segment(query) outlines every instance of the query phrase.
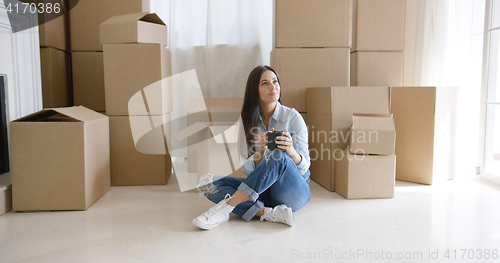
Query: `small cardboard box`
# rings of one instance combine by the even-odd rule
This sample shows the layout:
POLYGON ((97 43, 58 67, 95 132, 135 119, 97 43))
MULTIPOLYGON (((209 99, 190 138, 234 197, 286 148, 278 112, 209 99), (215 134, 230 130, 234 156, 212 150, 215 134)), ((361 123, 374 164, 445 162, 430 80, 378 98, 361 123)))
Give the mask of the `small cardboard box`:
POLYGON ((109 116, 110 124, 111 169, 111 186, 118 186, 145 185, 165 185, 168 181, 171 174, 171 158, 168 152, 168 143, 165 139, 170 138, 169 129, 170 114, 162 116, 109 116))
POLYGON ((347 199, 376 198, 394 198, 396 155, 383 156, 381 155, 355 155, 345 151, 337 154, 336 192, 347 199))
MULTIPOLYGON (((240 118, 240 114, 243 104, 243 98, 192 98, 188 100, 187 119, 187 127, 188 127, 198 122, 202 123, 207 122, 229 122, 234 121, 233 124, 240 118)), ((198 142, 195 137, 187 139, 188 145, 188 172, 197 172, 197 149, 195 144, 198 142)))
POLYGON ((66 108, 46 109, 13 121, 10 127, 11 147, 13 209, 16 211, 49 210, 85 210, 109 190, 110 186, 109 128, 108 117, 81 106, 66 108))
POLYGON ((156 14, 142 12, 144 13, 126 14, 127 15, 114 16, 100 24, 100 44, 114 44, 137 43, 157 43, 166 46, 167 44, 167 27, 161 19, 156 14))
POLYGON ((111 17, 119 15, 130 14, 150 11, 150 0, 109 0, 105 1, 97 0, 68 0, 67 6, 72 9, 69 12, 71 47, 72 51, 102 51, 102 46, 100 43, 99 25, 111 17))
POLYGON ((197 166, 197 170, 198 178, 206 174, 227 175, 231 174, 240 168, 238 144, 237 124, 231 122, 227 123, 211 122, 213 123, 200 123, 206 125, 206 129, 203 129, 209 139, 196 144, 197 166))
POLYGON ((350 61, 348 48, 282 48, 272 50, 272 65, 279 75, 281 87, 281 96, 283 105, 293 108, 300 112, 306 112, 306 100, 305 96, 307 87, 347 86, 349 86, 349 65, 350 61))
POLYGON ((403 86, 404 72, 404 52, 355 52, 351 54, 351 63, 350 80, 351 86, 403 86))
POLYGON ((161 44, 104 44, 104 72, 106 115, 111 116, 142 115, 144 101, 137 101, 141 105, 137 107, 129 106, 130 99, 136 94, 144 89, 150 115, 163 115, 172 111, 172 90, 171 80, 167 78, 171 76, 171 62, 170 51, 161 44))
POLYGON ((373 114, 390 114, 390 94, 389 87, 339 87, 307 88, 307 119, 309 130, 309 143, 311 163, 311 179, 312 179, 330 191, 335 191, 335 153, 346 149, 348 145, 350 130, 352 123, 352 117, 354 113, 373 114))
POLYGON ((352 118, 352 123, 350 136, 351 136, 349 147, 350 153, 357 154, 395 155, 395 147, 396 133, 393 115, 366 115, 354 114, 352 118))
MULTIPOLYGON (((60 1, 59 7, 60 11, 59 13, 51 12, 44 12, 38 13, 39 27, 39 35, 40 47, 49 47, 65 51, 69 51, 69 41, 67 11, 65 5, 65 1, 60 1)), ((44 1, 45 3, 49 3, 54 4, 58 1, 44 1)))
POLYGON ((406 11, 405 0, 354 0, 353 17, 352 51, 403 51, 405 43, 405 19, 406 11))
POLYGON ((72 52, 72 65, 73 87, 73 99, 74 105, 82 105, 95 111, 102 112, 106 112, 104 90, 104 77, 103 56, 103 52, 72 52))
POLYGON ((274 46, 287 48, 294 47, 337 47, 350 48, 352 39, 352 0, 312 0, 307 1, 299 0, 275 0, 275 11, 274 46))
POLYGON ((394 117, 397 134, 395 152, 399 159, 396 169, 396 179, 406 181, 424 184, 429 184, 453 179, 455 172, 456 132, 458 93, 458 87, 391 87, 392 112, 394 117))
POLYGON ((69 56, 67 52, 48 47, 46 48, 40 48, 40 58, 42 77, 42 99, 44 108, 52 108, 73 106, 73 98, 71 84, 70 85, 69 56))

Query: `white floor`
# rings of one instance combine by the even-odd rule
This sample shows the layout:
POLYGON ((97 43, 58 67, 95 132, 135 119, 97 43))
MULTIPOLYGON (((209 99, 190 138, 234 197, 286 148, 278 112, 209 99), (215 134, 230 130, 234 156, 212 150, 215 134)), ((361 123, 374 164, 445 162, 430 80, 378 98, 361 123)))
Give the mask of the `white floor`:
POLYGON ((0 262, 240 262, 332 262, 499 262, 500 244, 500 188, 474 179, 459 179, 431 186, 397 182, 395 198, 372 200, 347 200, 311 181, 312 199, 304 208, 294 213, 296 226, 292 228, 285 225, 254 220, 248 223, 233 215, 230 221, 210 231, 198 230, 191 222, 192 218, 207 210, 212 204, 194 192, 179 192, 175 177, 171 177, 169 184, 164 186, 114 187, 86 211, 66 212, 6 213, 0 217, 0 262))

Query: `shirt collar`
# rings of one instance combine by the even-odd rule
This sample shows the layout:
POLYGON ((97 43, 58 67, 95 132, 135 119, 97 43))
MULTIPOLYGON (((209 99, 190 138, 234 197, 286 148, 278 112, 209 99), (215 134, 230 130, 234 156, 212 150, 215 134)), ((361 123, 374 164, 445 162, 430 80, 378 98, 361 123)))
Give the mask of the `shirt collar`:
MULTIPOLYGON (((271 119, 275 119, 274 120, 279 122, 283 122, 286 121, 282 118, 285 117, 282 115, 283 107, 284 107, 278 100, 273 114, 271 117, 271 119)), ((259 119, 261 123, 263 122, 262 118, 259 113, 259 119)))
POLYGON ((277 105, 276 106, 273 114, 271 118, 276 120, 277 121, 282 122, 284 121, 280 118, 284 117, 282 115, 282 109, 283 111, 282 107, 284 107, 279 103, 281 102, 277 101, 277 105))

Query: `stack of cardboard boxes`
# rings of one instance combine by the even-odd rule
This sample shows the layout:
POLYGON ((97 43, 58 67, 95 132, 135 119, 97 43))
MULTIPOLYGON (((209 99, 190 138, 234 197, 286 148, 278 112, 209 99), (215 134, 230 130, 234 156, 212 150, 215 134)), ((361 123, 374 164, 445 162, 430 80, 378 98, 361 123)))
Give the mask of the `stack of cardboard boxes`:
POLYGON ((167 27, 156 14, 140 13, 126 14, 112 17, 100 24, 100 33, 103 50, 106 113, 109 117, 110 125, 111 173, 111 185, 155 185, 167 183, 171 173, 171 159, 168 153, 168 145, 167 141, 170 137, 170 113, 172 109, 171 64, 170 51, 166 48, 167 42, 167 27))
POLYGON ((351 56, 351 63, 350 80, 352 86, 403 86, 404 64, 404 50, 405 6, 405 0, 354 0, 353 11, 353 26, 351 56))
POLYGON ((103 53, 99 38, 99 25, 110 17, 118 15, 143 12, 148 12, 150 5, 149 0, 109 0, 105 1, 93 0, 67 0, 67 6, 71 7, 69 13, 70 42, 71 48, 73 87, 73 99, 74 105, 82 105, 93 110, 100 112, 105 112, 104 84, 103 53))
POLYGON ((336 153, 336 192, 348 199, 365 198, 390 198, 394 197, 395 174, 396 168, 395 144, 396 136, 394 121, 392 115, 362 115, 356 114, 352 116, 352 125, 350 131, 349 147, 345 151, 336 153))
POLYGON ((62 14, 54 19, 54 14, 43 13, 39 14, 39 30, 40 52, 40 57, 42 77, 42 99, 44 108, 61 107, 73 106, 73 99, 70 74, 70 62, 68 30, 67 15, 66 7, 63 1, 60 8, 62 14))
POLYGON ((364 114, 390 114, 390 89, 386 86, 363 87, 353 86, 351 87, 339 87, 307 88, 307 114, 309 130, 309 141, 311 164, 310 170, 312 179, 330 191, 336 191, 336 155, 344 151, 348 147, 353 114, 357 113, 364 114))
POLYGON ((279 74, 281 86, 281 97, 284 105, 294 108, 302 113, 306 113, 306 100, 305 95, 307 87, 349 86, 349 54, 351 45, 352 23, 352 0, 313 0, 309 1, 297 0, 275 0, 274 45, 271 58, 271 64, 279 74))

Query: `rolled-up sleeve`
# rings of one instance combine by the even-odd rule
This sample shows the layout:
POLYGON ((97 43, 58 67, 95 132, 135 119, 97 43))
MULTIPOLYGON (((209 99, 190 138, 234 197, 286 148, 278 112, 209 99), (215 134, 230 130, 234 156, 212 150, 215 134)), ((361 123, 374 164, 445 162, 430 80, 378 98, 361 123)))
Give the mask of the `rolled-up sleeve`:
POLYGON ((310 166, 310 160, 308 142, 308 133, 307 126, 301 115, 297 112, 294 114, 290 124, 290 130, 294 133, 292 136, 293 141, 293 145, 298 154, 302 155, 302 160, 297 166, 301 174, 305 173, 309 170, 310 166))

